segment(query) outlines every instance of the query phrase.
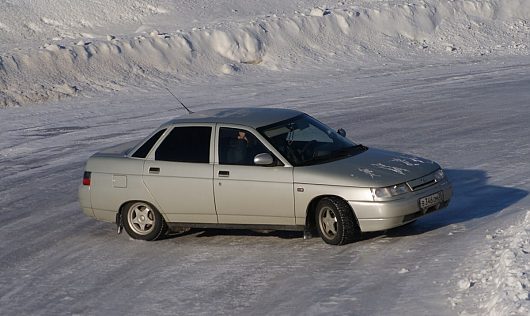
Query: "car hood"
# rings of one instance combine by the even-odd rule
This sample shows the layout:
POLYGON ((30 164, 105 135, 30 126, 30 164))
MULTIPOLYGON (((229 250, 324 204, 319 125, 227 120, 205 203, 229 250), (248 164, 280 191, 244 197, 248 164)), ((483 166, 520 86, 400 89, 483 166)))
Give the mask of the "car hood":
POLYGON ((430 160, 405 154, 371 148, 363 152, 354 156, 326 163, 316 165, 296 167, 294 169, 294 181, 297 183, 305 183, 329 185, 339 185, 361 187, 381 187, 393 185, 401 183, 418 178, 435 171, 440 168, 438 164, 430 160))

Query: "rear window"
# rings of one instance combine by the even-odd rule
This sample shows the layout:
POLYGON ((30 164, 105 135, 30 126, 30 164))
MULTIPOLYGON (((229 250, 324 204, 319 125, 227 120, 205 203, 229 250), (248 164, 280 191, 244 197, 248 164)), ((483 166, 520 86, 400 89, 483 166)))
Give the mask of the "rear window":
POLYGON ((211 127, 201 126, 195 126, 187 127, 175 127, 159 146, 156 151, 155 156, 156 160, 180 162, 205 163, 209 163, 210 149, 211 127))
POLYGON ((165 131, 167 129, 162 129, 155 134, 140 147, 132 156, 132 157, 141 158, 146 158, 151 149, 165 131))

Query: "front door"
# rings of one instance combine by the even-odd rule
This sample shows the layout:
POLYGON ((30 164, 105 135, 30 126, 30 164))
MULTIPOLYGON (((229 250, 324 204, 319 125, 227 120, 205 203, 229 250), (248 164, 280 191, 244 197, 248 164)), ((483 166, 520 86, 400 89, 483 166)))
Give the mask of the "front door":
POLYGON ((218 126, 217 162, 214 166, 214 186, 215 202, 219 223, 228 224, 258 224, 281 225, 295 225, 293 186, 293 167, 287 167, 281 164, 273 166, 256 166, 253 161, 255 155, 262 153, 272 153, 249 129, 218 126))

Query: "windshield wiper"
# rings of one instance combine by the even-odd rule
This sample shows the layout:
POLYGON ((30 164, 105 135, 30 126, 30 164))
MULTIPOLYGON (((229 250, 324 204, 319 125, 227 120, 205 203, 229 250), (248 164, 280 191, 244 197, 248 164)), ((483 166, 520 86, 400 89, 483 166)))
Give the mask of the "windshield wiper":
POLYGON ((359 145, 355 145, 337 150, 330 153, 326 155, 321 156, 317 156, 305 161, 303 161, 302 165, 311 165, 319 163, 326 161, 331 161, 343 158, 344 157, 349 157, 364 151, 369 148, 361 144, 357 144, 359 145))
POLYGON ((353 155, 356 151, 360 152, 364 151, 368 149, 367 147, 361 144, 359 144, 345 148, 343 148, 333 152, 330 156, 339 157, 345 156, 349 156, 353 155))

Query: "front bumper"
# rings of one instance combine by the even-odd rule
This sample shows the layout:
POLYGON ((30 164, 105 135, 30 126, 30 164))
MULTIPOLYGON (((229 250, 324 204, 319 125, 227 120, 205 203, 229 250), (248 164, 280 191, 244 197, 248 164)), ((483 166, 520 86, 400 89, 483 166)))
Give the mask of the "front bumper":
POLYGON ((348 201, 358 220, 361 231, 365 232, 385 230, 406 224, 426 214, 443 208, 447 206, 452 196, 452 187, 448 180, 426 188, 421 190, 405 194, 402 198, 394 200, 381 202, 352 201, 348 201), (443 192, 443 201, 425 210, 420 208, 419 199, 441 191, 443 192))

